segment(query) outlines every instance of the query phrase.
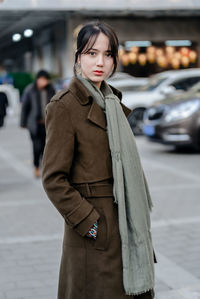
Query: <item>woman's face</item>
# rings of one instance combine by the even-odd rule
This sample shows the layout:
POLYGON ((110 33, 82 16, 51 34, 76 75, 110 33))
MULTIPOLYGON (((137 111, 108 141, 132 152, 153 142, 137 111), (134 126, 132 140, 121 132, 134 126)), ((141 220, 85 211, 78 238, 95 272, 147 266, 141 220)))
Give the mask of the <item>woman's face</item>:
POLYGON ((112 54, 110 50, 109 40, 107 36, 105 34, 101 33, 100 33, 97 38, 95 43, 93 46, 87 53, 79 55, 78 60, 79 65, 80 64, 81 68, 81 72, 83 77, 88 79, 92 81, 96 86, 100 88, 101 84, 101 82, 105 79, 110 75, 112 71, 114 66, 112 54))

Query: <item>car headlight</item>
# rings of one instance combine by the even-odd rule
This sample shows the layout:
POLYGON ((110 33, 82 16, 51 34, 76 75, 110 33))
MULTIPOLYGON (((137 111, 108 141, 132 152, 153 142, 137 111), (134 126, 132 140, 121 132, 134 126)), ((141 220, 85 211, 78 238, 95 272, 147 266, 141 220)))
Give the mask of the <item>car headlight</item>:
POLYGON ((184 119, 188 117, 198 110, 200 107, 200 103, 199 99, 195 99, 195 100, 190 101, 177 105, 179 106, 174 107, 169 110, 164 118, 165 121, 167 122, 179 120, 184 119))

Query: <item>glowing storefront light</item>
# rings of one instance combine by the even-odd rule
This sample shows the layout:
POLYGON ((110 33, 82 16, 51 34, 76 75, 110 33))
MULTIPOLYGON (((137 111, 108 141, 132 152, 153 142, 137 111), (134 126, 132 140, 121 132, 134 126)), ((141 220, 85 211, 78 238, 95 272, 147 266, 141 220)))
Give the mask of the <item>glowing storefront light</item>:
POLYGON ((17 33, 15 34, 13 34, 12 39, 14 42, 19 42, 21 39, 21 34, 17 33))
POLYGON ((189 40, 167 40, 166 42, 165 40, 165 45, 168 46, 191 46, 192 42, 189 40))
POLYGON ((28 38, 32 36, 33 34, 33 30, 31 29, 28 29, 24 30, 24 36, 28 38))
POLYGON ((151 41, 126 41, 125 43, 125 47, 127 50, 131 48, 132 47, 148 47, 152 45, 151 41))

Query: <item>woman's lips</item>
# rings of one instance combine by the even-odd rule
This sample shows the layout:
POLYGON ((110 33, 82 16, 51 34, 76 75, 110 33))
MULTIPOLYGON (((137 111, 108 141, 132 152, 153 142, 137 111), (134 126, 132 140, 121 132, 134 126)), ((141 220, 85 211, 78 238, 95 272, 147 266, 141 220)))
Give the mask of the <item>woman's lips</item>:
POLYGON ((103 71, 99 71, 95 70, 94 73, 94 74, 98 75, 102 75, 103 73, 103 71))

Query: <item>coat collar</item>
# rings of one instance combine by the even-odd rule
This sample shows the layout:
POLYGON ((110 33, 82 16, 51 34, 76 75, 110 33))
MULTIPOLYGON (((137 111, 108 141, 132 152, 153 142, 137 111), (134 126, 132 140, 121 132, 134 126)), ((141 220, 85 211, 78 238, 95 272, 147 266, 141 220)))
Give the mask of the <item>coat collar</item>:
MULTIPOLYGON (((68 88, 76 98, 81 105, 86 105, 90 103, 91 103, 91 106, 89 112, 87 116, 87 119, 98 126, 106 130, 107 125, 106 122, 106 118, 104 113, 102 109, 93 99, 93 98, 86 87, 82 84, 78 78, 74 77, 73 77, 68 88)), ((122 97, 122 93, 114 87, 110 86, 113 91, 113 92, 120 100, 121 102, 122 97)))
MULTIPOLYGON (((68 88, 73 94, 79 102, 82 105, 86 105, 91 101, 92 97, 86 87, 82 84, 78 78, 74 77, 73 77, 70 83, 68 88)), ((109 85, 111 88, 113 92, 120 100, 121 102, 122 97, 122 93, 118 90, 112 86, 110 85, 109 85)))
POLYGON ((79 78, 73 77, 70 83, 68 88, 76 98, 81 105, 86 105, 90 102, 92 98, 89 92, 86 87, 77 79, 79 78))

